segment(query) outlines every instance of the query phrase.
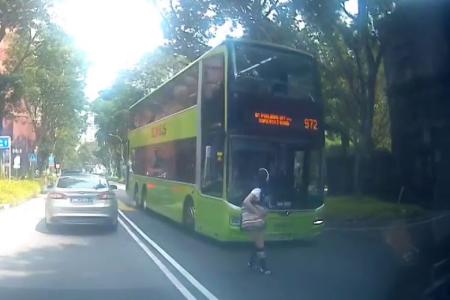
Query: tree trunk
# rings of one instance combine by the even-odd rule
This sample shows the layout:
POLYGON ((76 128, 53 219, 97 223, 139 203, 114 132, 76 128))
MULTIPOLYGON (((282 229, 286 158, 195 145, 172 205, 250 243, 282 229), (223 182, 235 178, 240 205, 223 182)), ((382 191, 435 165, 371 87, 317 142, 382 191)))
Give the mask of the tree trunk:
POLYGON ((343 154, 345 156, 349 155, 348 154, 350 143, 349 136, 347 132, 341 132, 341 142, 343 154))

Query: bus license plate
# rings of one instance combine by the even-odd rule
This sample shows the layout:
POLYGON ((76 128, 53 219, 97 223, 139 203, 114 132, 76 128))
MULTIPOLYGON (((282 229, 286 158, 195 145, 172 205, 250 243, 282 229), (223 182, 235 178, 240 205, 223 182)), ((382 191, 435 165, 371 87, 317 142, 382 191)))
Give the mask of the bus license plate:
POLYGON ((279 230, 283 230, 283 231, 289 228, 289 224, 285 223, 275 223, 274 225, 273 223, 273 228, 278 231, 279 230))

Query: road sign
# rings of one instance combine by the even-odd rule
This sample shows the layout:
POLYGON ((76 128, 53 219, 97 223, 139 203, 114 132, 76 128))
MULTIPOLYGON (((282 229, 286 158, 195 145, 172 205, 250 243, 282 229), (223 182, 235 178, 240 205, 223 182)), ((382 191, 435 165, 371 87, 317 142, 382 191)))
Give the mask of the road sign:
POLYGON ((32 153, 30 154, 29 155, 29 161, 33 163, 37 162, 37 158, 36 154, 32 153))
POLYGON ((0 136, 0 149, 10 149, 11 145, 11 138, 8 136, 0 136))
POLYGON ((14 158, 13 167, 15 169, 20 169, 21 160, 20 155, 18 155, 14 158))

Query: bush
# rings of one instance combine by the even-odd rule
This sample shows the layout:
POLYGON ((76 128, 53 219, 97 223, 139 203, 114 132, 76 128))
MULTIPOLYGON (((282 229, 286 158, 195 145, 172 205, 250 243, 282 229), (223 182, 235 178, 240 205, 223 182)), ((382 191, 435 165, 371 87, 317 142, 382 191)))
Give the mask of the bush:
POLYGON ((358 198, 354 196, 341 196, 337 197, 327 197, 325 203, 325 216, 330 219, 335 220, 393 220, 403 218, 408 218, 417 217, 422 215, 426 212, 421 207, 411 204, 401 204, 384 201, 375 197, 365 196, 358 198))
POLYGON ((23 201, 35 196, 39 194, 41 190, 41 185, 36 181, 26 180, 20 181, 16 181, 0 180, 0 204, 8 204, 15 205, 23 201))

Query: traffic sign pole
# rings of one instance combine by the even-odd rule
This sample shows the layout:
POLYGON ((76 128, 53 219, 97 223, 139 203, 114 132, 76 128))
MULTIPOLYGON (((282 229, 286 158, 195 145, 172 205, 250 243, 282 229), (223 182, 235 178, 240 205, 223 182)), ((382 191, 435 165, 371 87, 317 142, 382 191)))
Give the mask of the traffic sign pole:
POLYGON ((9 166, 8 175, 8 179, 11 180, 12 166, 11 159, 12 161, 12 149, 13 148, 9 147, 9 153, 8 162, 9 166))

